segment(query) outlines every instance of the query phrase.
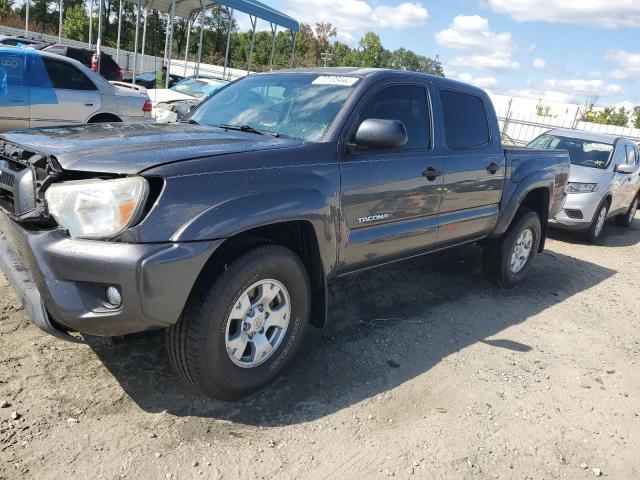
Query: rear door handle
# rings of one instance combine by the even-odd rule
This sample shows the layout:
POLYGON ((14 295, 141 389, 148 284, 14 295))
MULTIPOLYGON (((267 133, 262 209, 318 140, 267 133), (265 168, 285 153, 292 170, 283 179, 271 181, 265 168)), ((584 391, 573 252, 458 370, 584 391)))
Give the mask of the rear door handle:
POLYGON ((487 170, 490 174, 494 174, 498 171, 499 167, 498 165, 492 162, 487 166, 487 170))
POLYGON ((430 166, 426 170, 422 172, 422 175, 428 179, 426 180, 432 181, 437 180, 435 179, 442 175, 442 172, 441 172, 435 168, 430 166))

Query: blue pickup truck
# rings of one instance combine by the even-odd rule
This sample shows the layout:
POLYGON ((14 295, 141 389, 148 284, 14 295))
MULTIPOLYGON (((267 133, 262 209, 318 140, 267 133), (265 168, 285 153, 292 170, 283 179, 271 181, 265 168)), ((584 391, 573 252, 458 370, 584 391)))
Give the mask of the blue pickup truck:
POLYGON ((566 151, 503 148, 494 107, 484 91, 456 81, 409 72, 356 68, 347 69, 300 69, 250 76, 226 86, 175 124, 108 124, 16 131, 0 136, 0 264, 37 326, 58 337, 82 342, 81 334, 116 336, 153 329, 165 329, 168 354, 177 373, 211 397, 234 400, 263 388, 282 372, 300 346, 308 324, 323 326, 327 320, 327 284, 337 277, 403 259, 473 242, 483 245, 485 272, 506 288, 522 280, 544 246, 548 220, 563 207, 570 161, 566 151))

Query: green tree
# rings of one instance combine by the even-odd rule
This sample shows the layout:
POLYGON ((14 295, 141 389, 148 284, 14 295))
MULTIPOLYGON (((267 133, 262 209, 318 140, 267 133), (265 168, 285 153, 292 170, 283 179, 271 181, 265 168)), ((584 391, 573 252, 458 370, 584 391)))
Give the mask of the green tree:
POLYGON ((632 117, 631 119, 633 127, 636 128, 640 129, 640 106, 635 106, 633 109, 632 113, 632 117))
POLYGON ((9 17, 12 13, 12 4, 13 4, 12 0, 0 0, 0 20, 3 20, 9 17))
POLYGON ((62 36, 69 39, 81 41, 87 41, 89 21, 88 15, 83 4, 70 7, 64 16, 62 31, 62 36))
POLYGON ((389 56, 382 45, 379 36, 372 32, 367 32, 359 42, 360 54, 360 63, 358 66, 371 68, 376 67, 385 67, 385 61, 389 56))
POLYGON ((537 105, 536 108, 536 115, 539 116, 548 117, 552 117, 551 111, 551 107, 547 105, 545 106, 541 105, 537 105))
POLYGON ((622 126, 624 127, 628 126, 629 120, 629 113, 625 108, 620 106, 617 111, 614 110, 611 114, 609 120, 610 125, 622 126))

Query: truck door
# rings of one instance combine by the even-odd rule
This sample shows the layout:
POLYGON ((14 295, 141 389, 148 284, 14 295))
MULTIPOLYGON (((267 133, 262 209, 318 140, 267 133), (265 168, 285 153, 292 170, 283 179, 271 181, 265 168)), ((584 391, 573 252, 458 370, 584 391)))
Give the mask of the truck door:
POLYGON ((358 126, 365 120, 370 118, 399 120, 405 125, 409 139, 403 147, 384 151, 351 151, 341 158, 342 208, 346 230, 346 244, 340 259, 346 270, 354 269, 426 249, 437 240, 437 215, 440 201, 442 159, 439 154, 434 153, 430 104, 428 91, 425 85, 389 82, 371 91, 359 104, 350 126, 346 141, 352 141, 358 126))
POLYGON ((29 89, 27 83, 28 76, 26 70, 26 56, 21 50, 9 51, 6 49, 0 52, 0 131, 24 128, 29 128, 29 89))
POLYGON ((439 226, 438 243, 449 243, 467 240, 482 236, 493 229, 498 217, 498 206, 501 198, 505 175, 505 157, 499 136, 491 133, 499 131, 491 103, 471 93, 449 89, 440 89, 439 93, 444 127, 444 142, 446 146, 443 162, 443 194, 438 219, 439 226))

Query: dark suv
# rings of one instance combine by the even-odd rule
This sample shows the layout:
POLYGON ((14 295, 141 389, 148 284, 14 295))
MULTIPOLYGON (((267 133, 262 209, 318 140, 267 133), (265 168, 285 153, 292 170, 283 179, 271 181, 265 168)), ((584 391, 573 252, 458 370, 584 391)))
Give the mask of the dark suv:
MULTIPOLYGON (((62 45, 53 45, 44 49, 44 51, 57 54, 75 59, 89 68, 92 68, 92 57, 96 52, 93 50, 68 46, 62 45)), ((100 75, 107 80, 112 81, 122 81, 124 72, 112 57, 102 51, 100 63, 100 75)))

